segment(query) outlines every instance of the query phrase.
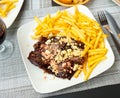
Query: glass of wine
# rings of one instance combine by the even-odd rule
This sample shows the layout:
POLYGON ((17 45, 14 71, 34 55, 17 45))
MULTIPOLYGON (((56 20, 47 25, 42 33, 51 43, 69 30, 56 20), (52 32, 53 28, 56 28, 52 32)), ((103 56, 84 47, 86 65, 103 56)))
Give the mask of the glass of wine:
POLYGON ((3 60, 4 60, 11 56, 11 55, 13 51, 13 46, 11 42, 6 40, 5 41, 6 35, 6 26, 4 22, 3 23, 2 19, 0 19, 0 61, 3 60))

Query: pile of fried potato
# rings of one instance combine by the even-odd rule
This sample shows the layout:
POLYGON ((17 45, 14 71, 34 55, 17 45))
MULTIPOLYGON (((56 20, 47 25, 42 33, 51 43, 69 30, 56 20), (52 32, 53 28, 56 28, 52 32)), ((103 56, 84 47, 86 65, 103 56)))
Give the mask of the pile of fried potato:
POLYGON ((18 2, 18 0, 0 0, 0 17, 6 17, 11 10, 16 7, 16 2, 18 2))
POLYGON ((39 40, 39 37, 44 36, 44 37, 57 36, 65 36, 75 39, 75 40, 83 42, 85 45, 84 50, 81 54, 80 56, 82 57, 87 56, 87 58, 84 64, 82 69, 79 69, 75 72, 74 77, 77 78, 82 71, 84 74, 84 80, 88 80, 95 67, 103 60, 106 59, 106 54, 108 50, 107 49, 105 46, 105 42, 104 41, 107 36, 107 35, 104 34, 100 26, 96 21, 92 19, 80 12, 79 11, 77 7, 75 5, 74 10, 74 14, 72 14, 65 10, 63 11, 59 11, 53 16, 52 17, 49 13, 44 19, 40 19, 36 17, 34 18, 37 23, 37 27, 34 29, 34 33, 31 37, 36 40, 39 40))

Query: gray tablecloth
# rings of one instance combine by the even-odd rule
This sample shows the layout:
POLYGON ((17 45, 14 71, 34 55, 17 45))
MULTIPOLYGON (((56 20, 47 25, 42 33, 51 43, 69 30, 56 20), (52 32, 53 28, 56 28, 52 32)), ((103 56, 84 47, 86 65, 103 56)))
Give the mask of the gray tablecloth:
MULTIPOLYGON (((18 28, 23 24, 28 22, 32 20, 34 16, 43 16, 49 13, 51 13, 55 12, 59 9, 64 9, 65 7, 58 6, 56 7, 52 7, 51 0, 25 0, 22 8, 17 18, 13 24, 8 30, 7 28, 7 39, 11 41, 12 42, 14 47, 14 51, 10 58, 7 59, 3 61, 0 61, 0 98, 36 98, 47 97, 60 94, 69 93, 85 90, 99 87, 108 85, 119 84, 120 82, 120 57, 112 40, 109 37, 109 41, 111 45, 115 55, 115 61, 114 65, 110 69, 98 76, 84 83, 79 84, 62 90, 53 93, 47 94, 41 94, 36 92, 33 88, 26 72, 26 70, 23 63, 18 45, 16 34, 18 28)), ((102 9, 105 9, 111 13, 115 18, 120 26, 120 7, 115 4, 110 0, 90 0, 90 2, 85 5, 91 10, 93 14, 96 18, 97 20, 96 12, 102 9)))

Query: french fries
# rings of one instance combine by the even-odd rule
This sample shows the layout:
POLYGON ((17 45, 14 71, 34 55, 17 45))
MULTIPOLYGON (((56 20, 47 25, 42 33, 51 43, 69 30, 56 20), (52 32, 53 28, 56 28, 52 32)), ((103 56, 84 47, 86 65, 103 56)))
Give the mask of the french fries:
POLYGON ((77 78, 78 77, 82 70, 80 69, 79 69, 75 72, 74 77, 77 78))
POLYGON ((18 0, 0 0, 0 17, 6 17, 11 10, 17 6, 15 5, 17 1, 18 3, 18 0))
POLYGON ((34 34, 31 37, 36 40, 38 40, 40 36, 46 37, 55 36, 66 36, 69 40, 69 38, 73 38, 74 39, 82 42, 85 44, 84 49, 80 56, 82 57, 86 57, 86 60, 81 69, 80 68, 75 72, 74 77, 77 78, 81 72, 83 72, 85 81, 86 80, 88 80, 95 67, 103 60, 104 60, 108 57, 106 57, 107 49, 106 50, 104 39, 108 36, 104 34, 99 24, 94 20, 90 18, 83 14, 84 13, 79 12, 78 8, 75 5, 75 9, 74 14, 70 14, 69 12, 65 11, 59 11, 53 16, 52 17, 49 13, 43 20, 41 18, 41 21, 38 17, 34 17, 34 18, 37 23, 38 24, 34 30, 34 34))

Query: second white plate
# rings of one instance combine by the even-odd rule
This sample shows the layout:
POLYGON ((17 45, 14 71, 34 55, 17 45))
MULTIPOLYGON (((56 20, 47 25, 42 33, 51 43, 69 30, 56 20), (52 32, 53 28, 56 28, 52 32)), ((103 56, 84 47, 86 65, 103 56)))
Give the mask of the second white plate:
POLYGON ((2 18, 2 19, 6 25, 6 28, 9 28, 12 24, 16 18, 23 4, 24 0, 18 0, 17 4, 16 2, 16 7, 9 12, 7 16, 8 17, 2 18))

